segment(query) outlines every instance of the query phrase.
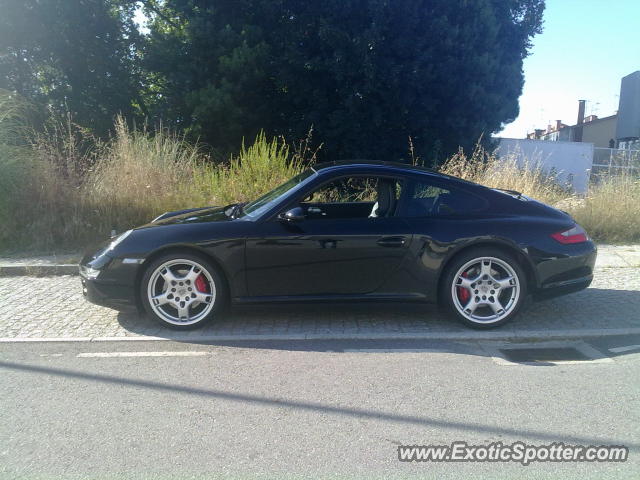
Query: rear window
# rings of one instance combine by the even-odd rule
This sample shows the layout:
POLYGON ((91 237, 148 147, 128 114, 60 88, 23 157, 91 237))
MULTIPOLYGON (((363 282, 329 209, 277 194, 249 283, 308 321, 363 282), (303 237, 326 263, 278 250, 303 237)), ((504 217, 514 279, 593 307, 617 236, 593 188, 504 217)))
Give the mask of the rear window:
POLYGON ((426 182, 415 182, 409 187, 407 202, 405 208, 405 215, 409 217, 436 216, 448 216, 463 215, 480 212, 486 209, 487 203, 484 199, 468 192, 454 187, 438 185, 426 182))

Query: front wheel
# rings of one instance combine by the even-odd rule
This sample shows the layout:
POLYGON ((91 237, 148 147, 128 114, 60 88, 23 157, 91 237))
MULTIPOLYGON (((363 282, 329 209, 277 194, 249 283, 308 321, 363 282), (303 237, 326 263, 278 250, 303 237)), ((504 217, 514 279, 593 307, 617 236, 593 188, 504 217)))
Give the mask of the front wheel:
POLYGON ((189 253, 172 253, 157 259, 148 266, 143 276, 140 287, 140 293, 143 305, 148 314, 165 326, 175 329, 190 329, 199 327, 211 319, 214 313, 220 309, 225 297, 224 284, 220 275, 212 264, 203 257, 189 253))
POLYGON ((511 320, 521 310, 527 291, 526 276, 518 262, 510 255, 493 248, 478 248, 465 253, 454 259, 445 274, 442 295, 447 310, 457 319, 474 328, 485 329, 500 326, 511 320))

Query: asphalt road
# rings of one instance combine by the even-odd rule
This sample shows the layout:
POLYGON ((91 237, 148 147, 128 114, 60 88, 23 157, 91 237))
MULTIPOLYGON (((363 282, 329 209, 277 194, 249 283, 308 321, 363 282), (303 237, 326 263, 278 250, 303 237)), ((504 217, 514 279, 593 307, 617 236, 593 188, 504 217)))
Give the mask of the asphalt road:
POLYGON ((517 365, 500 358, 499 348, 515 346, 487 342, 403 341, 301 341, 241 342, 212 345, 163 341, 14 343, 0 344, 0 477, 5 478, 212 478, 223 477, 246 478, 640 478, 640 336, 577 340, 569 344, 597 361, 517 365), (631 448, 630 458, 626 463, 537 463, 525 467, 514 463, 399 463, 397 445, 447 444, 461 440, 473 444, 521 441, 533 444, 559 442, 589 445, 622 444, 631 448))

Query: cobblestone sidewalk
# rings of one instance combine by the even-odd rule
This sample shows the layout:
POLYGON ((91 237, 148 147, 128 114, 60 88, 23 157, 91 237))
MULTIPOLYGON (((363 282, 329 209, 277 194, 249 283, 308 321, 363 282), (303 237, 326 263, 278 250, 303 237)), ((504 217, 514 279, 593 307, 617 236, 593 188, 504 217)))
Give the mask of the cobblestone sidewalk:
MULTIPOLYGON (((150 336, 181 339, 194 339, 215 336, 252 336, 297 335, 301 336, 359 334, 379 335, 472 332, 457 323, 442 316, 435 306, 386 304, 340 304, 304 306, 286 305, 263 307, 235 307, 223 318, 201 329, 185 333, 168 330, 135 313, 123 313, 89 304, 82 296, 79 278, 72 276, 44 277, 22 277, 0 277, 0 338, 56 338, 150 336)), ((640 270, 634 267, 598 268, 591 288, 581 292, 545 302, 532 304, 518 319, 499 330, 504 333, 525 334, 530 331, 565 329, 578 330, 640 328, 640 270)))

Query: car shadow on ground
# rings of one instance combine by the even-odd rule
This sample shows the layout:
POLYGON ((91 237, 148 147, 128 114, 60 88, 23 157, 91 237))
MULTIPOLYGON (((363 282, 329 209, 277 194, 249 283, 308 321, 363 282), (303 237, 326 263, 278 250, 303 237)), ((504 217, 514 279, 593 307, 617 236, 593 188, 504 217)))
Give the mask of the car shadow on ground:
POLYGON ((417 303, 347 302, 324 303, 244 305, 234 305, 221 312, 218 317, 201 328, 185 331, 177 331, 161 326, 148 316, 136 311, 119 312, 118 320, 122 328, 132 333, 146 335, 153 330, 155 336, 170 338, 187 334, 194 336, 219 334, 224 335, 289 335, 319 333, 382 333, 401 332, 405 330, 424 330, 437 325, 446 330, 467 330, 464 326, 449 318, 435 305, 417 303))
MULTIPOLYGON (((246 349, 253 344, 258 348, 265 348, 265 342, 275 345, 280 344, 286 349, 310 349, 302 344, 306 337, 357 336, 372 336, 381 348, 388 344, 397 348, 399 337, 410 340, 412 333, 428 342, 430 333, 437 340, 449 336, 453 341, 457 337, 469 339, 482 339, 484 333, 471 329, 448 317, 435 305, 408 303, 323 303, 319 304, 295 304, 236 306, 230 308, 218 319, 201 328, 189 331, 178 331, 165 328, 146 316, 133 312, 119 312, 118 319, 121 327, 132 334, 157 337, 189 343, 223 344, 214 338, 236 337, 246 349), (287 339, 284 343, 277 340, 279 335, 287 339)), ((551 300, 532 303, 511 323, 489 331, 524 338, 528 332, 559 330, 571 331, 571 337, 578 337, 583 333, 591 335, 598 330, 640 328, 640 291, 591 288, 584 291, 551 300)), ((320 348, 332 350, 327 344, 338 340, 324 340, 320 348)), ((236 338, 227 338, 223 343, 230 346, 236 338)))

